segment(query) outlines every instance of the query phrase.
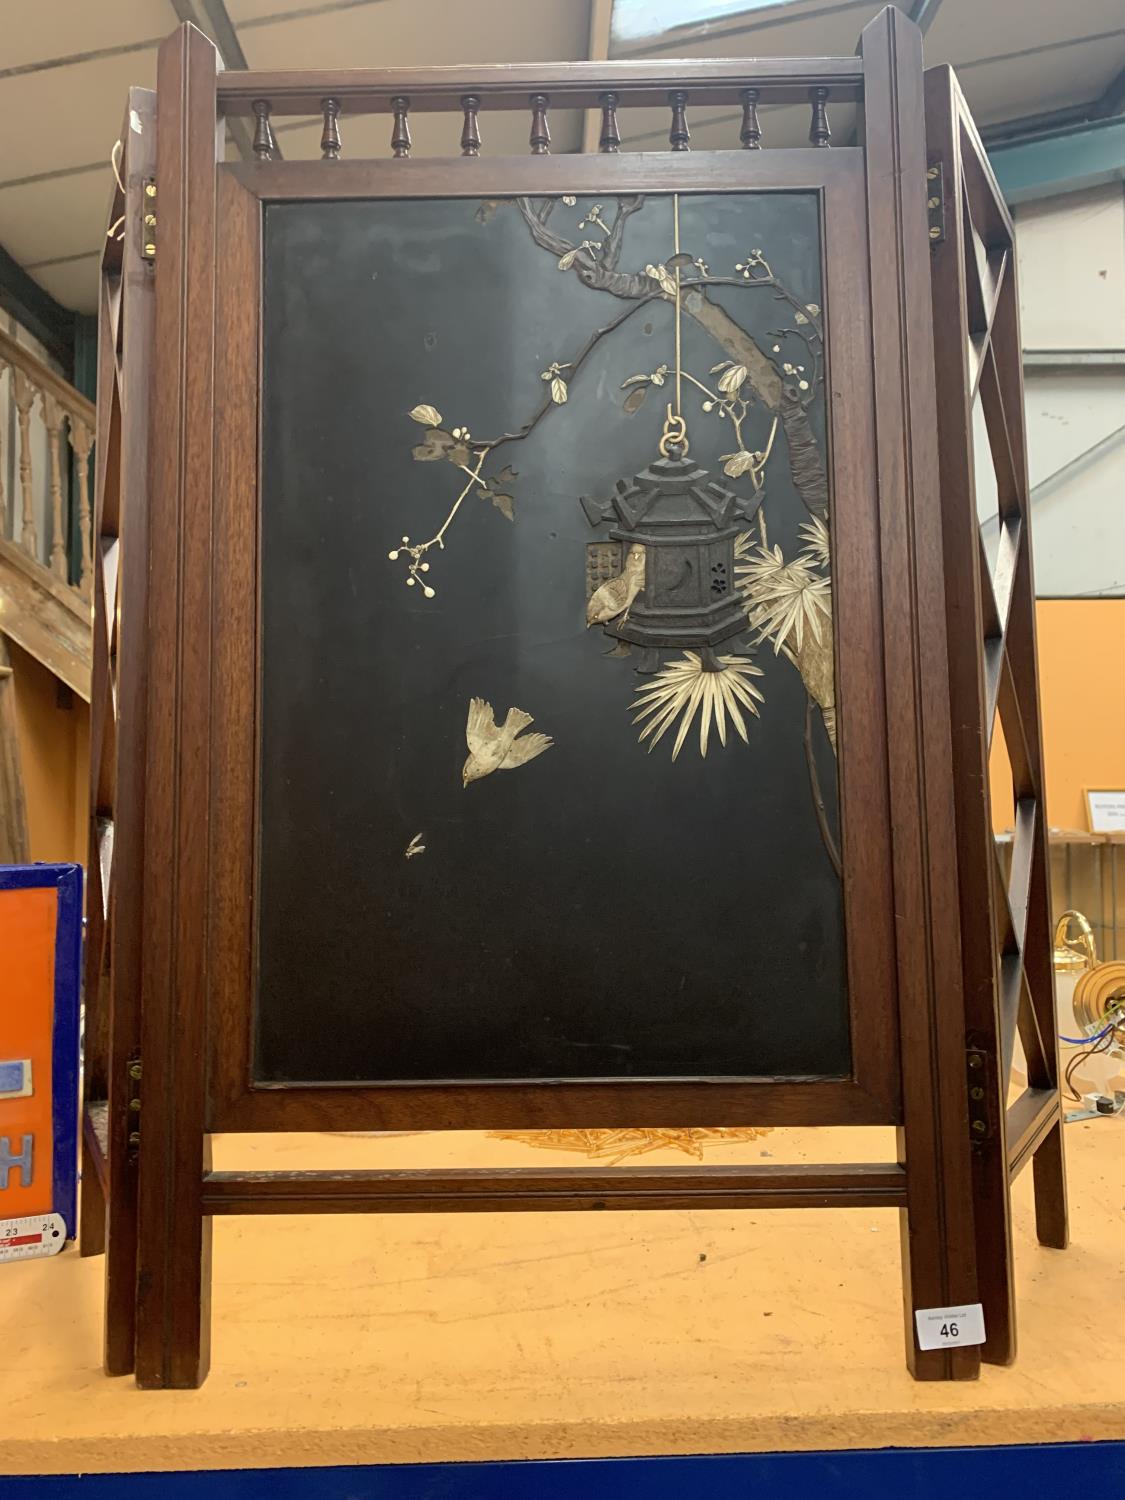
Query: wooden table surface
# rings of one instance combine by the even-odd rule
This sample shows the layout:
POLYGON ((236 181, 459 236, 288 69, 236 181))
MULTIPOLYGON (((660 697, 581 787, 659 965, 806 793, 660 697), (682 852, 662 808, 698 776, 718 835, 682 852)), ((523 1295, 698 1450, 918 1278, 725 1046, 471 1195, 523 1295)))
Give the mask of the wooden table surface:
MULTIPOLYGON (((212 1374, 199 1392, 143 1392, 100 1371, 102 1261, 76 1255, 0 1266, 0 1326, 4 1331, 0 1395, 0 1474, 60 1473, 1038 1442, 1125 1438, 1125 1122, 1099 1119, 1067 1127, 1074 1243, 1067 1253, 1042 1250, 1033 1241, 1029 1172, 1015 1187, 1021 1354, 1014 1368, 986 1368, 980 1383, 914 1385, 904 1370, 901 1340, 897 1216, 889 1210, 560 1214, 219 1219, 215 1225, 215 1315, 212 1374)), ((224 1138, 215 1143, 217 1167, 559 1164, 576 1158, 475 1135, 377 1138, 224 1138)), ((707 1151, 707 1161, 888 1159, 888 1131, 790 1131, 707 1151)))

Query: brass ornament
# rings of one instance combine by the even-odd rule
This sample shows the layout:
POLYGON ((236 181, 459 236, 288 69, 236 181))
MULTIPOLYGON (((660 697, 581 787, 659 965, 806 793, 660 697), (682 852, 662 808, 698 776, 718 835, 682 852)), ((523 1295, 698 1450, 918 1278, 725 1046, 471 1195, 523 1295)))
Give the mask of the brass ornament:
POLYGON ((1069 910, 1061 914, 1055 926, 1053 945, 1053 965, 1056 973, 1075 972, 1093 969, 1098 965, 1096 941, 1089 921, 1082 913, 1075 910, 1069 910), (1071 937, 1069 929, 1073 926, 1078 929, 1078 937, 1071 937))

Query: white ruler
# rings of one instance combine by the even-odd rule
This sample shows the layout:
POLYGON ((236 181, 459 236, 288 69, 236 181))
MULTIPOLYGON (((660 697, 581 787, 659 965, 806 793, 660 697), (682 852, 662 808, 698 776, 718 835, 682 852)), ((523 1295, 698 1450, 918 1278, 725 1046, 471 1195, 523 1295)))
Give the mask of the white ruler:
POLYGON ((15 1219, 0 1219, 0 1262, 50 1256, 62 1250, 66 1242, 66 1227, 61 1215, 50 1213, 15 1219))

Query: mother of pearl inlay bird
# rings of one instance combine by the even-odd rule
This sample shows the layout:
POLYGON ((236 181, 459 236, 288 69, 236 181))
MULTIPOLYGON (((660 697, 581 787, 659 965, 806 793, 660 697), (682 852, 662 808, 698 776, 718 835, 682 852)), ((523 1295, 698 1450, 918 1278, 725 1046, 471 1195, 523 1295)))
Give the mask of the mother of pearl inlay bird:
POLYGON ((530 734, 517 738, 525 728, 533 722, 533 716, 518 708, 510 708, 502 725, 497 725, 492 705, 476 697, 470 700, 465 738, 470 752, 463 766, 463 787, 500 769, 511 769, 522 765, 539 755, 554 743, 550 737, 540 733, 530 734))
POLYGON ((621 614, 627 617, 629 609, 645 583, 645 549, 642 544, 634 543, 630 547, 625 559, 622 572, 616 577, 608 580, 600 585, 587 602, 586 619, 587 628, 599 623, 605 623, 621 614))

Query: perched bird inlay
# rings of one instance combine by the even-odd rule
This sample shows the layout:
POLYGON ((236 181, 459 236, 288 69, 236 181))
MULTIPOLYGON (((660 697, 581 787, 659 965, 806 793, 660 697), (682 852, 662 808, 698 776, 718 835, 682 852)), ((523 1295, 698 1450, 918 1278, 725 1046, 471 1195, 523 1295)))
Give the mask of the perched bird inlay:
POLYGON ((533 716, 518 708, 510 708, 502 725, 497 725, 493 708, 485 701, 475 697, 470 700, 466 730, 466 741, 470 752, 463 768, 463 786, 482 778, 499 769, 511 769, 522 765, 539 755, 553 744, 553 740, 544 734, 536 733, 517 738, 525 728, 534 722, 533 716))
POLYGON ((624 619, 645 582, 645 547, 635 542, 628 550, 621 574, 600 585, 588 600, 586 614, 587 628, 599 623, 604 623, 620 615, 624 619))

